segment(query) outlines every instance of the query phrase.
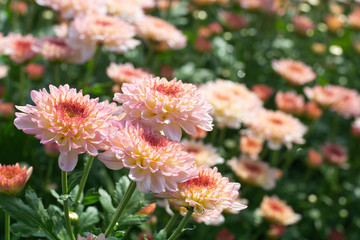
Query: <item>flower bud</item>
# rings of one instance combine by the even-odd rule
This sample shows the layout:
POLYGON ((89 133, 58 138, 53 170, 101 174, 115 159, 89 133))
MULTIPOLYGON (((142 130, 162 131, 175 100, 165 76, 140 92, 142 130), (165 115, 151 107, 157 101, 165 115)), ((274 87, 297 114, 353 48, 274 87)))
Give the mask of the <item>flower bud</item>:
POLYGON ((4 193, 8 195, 14 195, 21 191, 30 177, 32 173, 33 169, 32 167, 28 168, 25 166, 21 168, 17 162, 15 165, 1 165, 0 163, 0 193, 4 193))

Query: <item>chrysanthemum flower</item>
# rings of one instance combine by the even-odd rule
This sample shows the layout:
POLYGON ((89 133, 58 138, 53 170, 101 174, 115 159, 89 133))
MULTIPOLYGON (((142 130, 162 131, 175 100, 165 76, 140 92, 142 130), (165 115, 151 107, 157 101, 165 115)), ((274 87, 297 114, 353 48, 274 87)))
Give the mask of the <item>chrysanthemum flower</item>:
POLYGON ((33 50, 42 56, 47 60, 50 61, 66 61, 72 55, 74 50, 68 45, 64 39, 55 37, 46 37, 36 41, 33 50))
POLYGON ((9 67, 5 65, 0 64, 0 79, 4 78, 8 75, 9 67))
POLYGON ((15 109, 14 103, 10 102, 5 102, 5 104, 1 98, 0 101, 0 117, 6 118, 10 118, 14 117, 15 109))
POLYGON ((31 35, 30 34, 25 36, 20 35, 20 34, 11 33, 7 36, 6 36, 2 42, 4 50, 3 50, 5 55, 9 55, 11 60, 12 60, 17 63, 22 63, 35 57, 36 53, 32 49, 35 42, 35 38, 31 35))
POLYGON ((1 165, 0 163, 0 193, 4 193, 8 195, 13 195, 21 191, 30 177, 32 173, 33 169, 32 167, 28 168, 25 166, 21 168, 17 162, 15 165, 1 165))
POLYGON ((253 119, 251 123, 247 124, 250 128, 250 133, 258 137, 268 140, 268 144, 269 148, 274 149, 279 149, 281 146, 281 144, 285 144, 289 149, 292 145, 292 143, 303 144, 305 141, 303 137, 307 130, 306 126, 300 122, 300 120, 290 115, 280 111, 275 111, 263 109, 257 112, 256 118, 253 119))
POLYGON ((271 222, 279 224, 285 226, 293 224, 297 222, 301 219, 300 215, 295 213, 291 207, 287 205, 284 201, 280 200, 277 196, 267 197, 269 196, 264 196, 260 206, 260 215, 267 220, 271 222))
POLYGON ((242 136, 240 140, 240 150, 242 154, 246 154, 248 156, 253 159, 256 159, 263 148, 263 139, 252 136, 248 136, 244 135, 246 136, 242 136))
POLYGON ((127 22, 131 23, 145 16, 144 12, 141 5, 135 2, 134 2, 127 0, 107 0, 106 3, 108 11, 111 15, 120 17, 122 19, 127 22))
POLYGON ((111 63, 109 67, 106 70, 108 77, 112 79, 115 83, 120 84, 120 85, 124 83, 130 83, 134 80, 138 79, 142 79, 150 76, 151 74, 148 72, 140 68, 135 68, 131 63, 119 64, 111 63))
POLYGON ((99 99, 90 99, 89 95, 83 96, 82 91, 77 92, 74 88, 71 89, 67 84, 58 88, 52 85, 49 86, 50 94, 45 89, 31 92, 31 97, 35 105, 17 106, 17 108, 24 113, 16 113, 17 117, 14 122, 15 126, 28 134, 34 134, 36 138, 40 139, 42 144, 56 142, 59 146, 60 153, 59 160, 59 166, 64 171, 72 171, 75 167, 77 163, 79 154, 87 152, 91 155, 96 156, 99 149, 103 149, 112 116, 118 109, 115 103, 109 104, 107 101, 99 103, 99 99))
POLYGON ((256 84, 252 86, 251 90, 264 102, 266 102, 270 98, 274 91, 274 89, 269 86, 262 84, 256 84))
POLYGON ((303 95, 298 95, 294 92, 292 91, 288 92, 284 92, 278 91, 275 97, 275 102, 278 109, 287 113, 299 115, 304 111, 305 104, 303 95))
POLYGON ((310 148, 308 152, 308 154, 306 160, 308 166, 312 167, 316 167, 320 166, 323 162, 323 158, 322 158, 321 154, 312 148, 310 148))
POLYGON ((286 80, 290 83, 294 85, 303 85, 307 83, 311 82, 316 79, 316 75, 312 69, 312 68, 304 64, 303 62, 290 59, 281 59, 279 60, 273 60, 272 62, 272 66, 275 72, 276 72, 286 80))
POLYGON ((349 25, 355 29, 359 29, 360 31, 360 6, 359 6, 355 7, 355 8, 351 14, 349 14, 348 19, 349 25))
POLYGON ((276 182, 276 175, 277 169, 270 167, 268 163, 259 161, 255 161, 244 156, 239 158, 233 158, 227 161, 227 164, 240 179, 250 184, 261 187, 267 190, 274 189, 276 182))
POLYGON ((281 1, 279 0, 238 0, 241 7, 252 11, 262 11, 268 13, 273 13, 277 12, 280 6, 281 1))
POLYGON ((218 164, 223 164, 224 160, 218 153, 216 148, 210 144, 205 144, 201 141, 189 140, 185 139, 180 142, 184 145, 186 151, 191 154, 195 156, 196 160, 196 164, 198 167, 203 166, 207 167, 211 167, 218 164))
POLYGON ((185 181, 196 176, 195 161, 195 157, 185 151, 183 146, 179 143, 169 139, 157 132, 152 132, 151 129, 145 128, 139 125, 133 125, 128 122, 124 123, 117 123, 118 130, 111 133, 109 137, 110 148, 103 153, 99 154, 98 159, 104 163, 109 169, 117 170, 125 167, 130 169, 129 178, 137 183, 137 186, 140 192, 151 192, 159 193, 165 190, 169 190, 173 191, 177 190, 177 183, 185 181))
POLYGON ((107 240, 107 238, 105 238, 105 234, 103 234, 103 233, 96 237, 96 236, 91 233, 86 237, 82 237, 78 234, 77 236, 77 240, 107 240))
POLYGON ((57 24, 53 26, 53 30, 55 34, 58 38, 66 38, 68 35, 68 29, 69 27, 68 22, 62 22, 59 24, 57 24))
POLYGON ((348 157, 346 148, 340 145, 328 142, 321 146, 322 155, 323 153, 325 160, 332 164, 337 165, 341 165, 343 164, 347 161, 348 157))
POLYGON ((175 206, 188 208, 189 207, 193 208, 195 214, 206 216, 212 215, 211 212, 215 211, 215 216, 219 216, 224 209, 228 208, 241 210, 247 207, 236 201, 239 194, 240 184, 229 182, 228 178, 224 177, 218 172, 216 167, 213 169, 202 166, 198 169, 198 177, 189 180, 178 184, 179 191, 170 191, 159 194, 156 196, 169 199, 170 203, 175 206))
POLYGON ((340 15, 327 15, 324 20, 327 26, 330 31, 335 32, 339 30, 343 27, 344 23, 344 18, 340 15))
POLYGON ((127 0, 130 2, 138 5, 142 8, 146 10, 149 9, 151 9, 155 7, 157 3, 156 4, 155 0, 127 0))
POLYGON ((151 46, 158 51, 164 51, 170 49, 180 49, 185 47, 186 43, 186 38, 184 34, 179 30, 169 23, 164 20, 163 19, 151 16, 147 16, 137 20, 135 23, 137 30, 138 34, 151 46))
POLYGON ((27 64, 25 70, 28 76, 31 80, 35 80, 35 81, 40 79, 44 76, 45 72, 45 66, 40 64, 32 63, 31 64, 27 64))
POLYGON ((106 13, 106 7, 103 1, 101 0, 89 0, 85 1, 81 0, 36 0, 36 2, 40 5, 49 7, 56 11, 60 12, 63 19, 70 19, 83 16, 87 14, 95 14, 102 15, 106 13))
POLYGON ((309 33, 309 31, 314 29, 315 27, 315 25, 313 21, 307 17, 303 15, 297 15, 299 16, 295 16, 292 18, 292 22, 296 31, 301 34, 303 34, 305 35, 309 33))
POLYGON ((262 107, 262 101, 258 98, 256 94, 247 89, 245 85, 237 83, 227 80, 218 79, 214 82, 208 82, 205 84, 200 86, 199 89, 205 97, 209 103, 213 106, 214 110, 212 114, 218 126, 222 128, 226 126, 227 127, 237 129, 241 127, 241 123, 246 123, 251 121, 254 115, 253 115, 255 111, 262 107))
POLYGON ((19 1, 15 2, 11 2, 10 5, 10 10, 15 13, 22 16, 23 15, 25 15, 28 11, 28 6, 26 2, 22 1, 19 1))
POLYGON ((329 85, 324 86, 316 85, 315 86, 311 88, 307 87, 304 88, 304 92, 305 94, 309 99, 314 101, 323 107, 328 107, 332 105, 341 98, 341 86, 329 85))
POLYGON ((71 24, 69 28, 69 34, 67 42, 70 46, 76 49, 82 49, 85 56, 92 56, 98 44, 102 44, 108 51, 119 53, 124 53, 131 49, 133 49, 141 42, 133 38, 136 33, 135 28, 128 23, 116 17, 95 15, 87 15, 85 16, 76 18, 71 24))
POLYGON ((114 101, 122 103, 122 108, 127 115, 127 119, 149 126, 155 131, 163 131, 166 136, 179 142, 182 134, 181 127, 187 134, 197 134, 196 127, 209 131, 212 131, 212 117, 208 114, 213 110, 211 106, 196 88, 194 84, 187 84, 179 80, 174 79, 170 81, 164 78, 152 78, 138 79, 129 84, 125 83, 122 87, 122 93, 115 93, 114 101))
POLYGON ((304 112, 307 117, 314 120, 318 119, 322 114, 323 112, 319 106, 314 102, 307 102, 304 107, 304 112))

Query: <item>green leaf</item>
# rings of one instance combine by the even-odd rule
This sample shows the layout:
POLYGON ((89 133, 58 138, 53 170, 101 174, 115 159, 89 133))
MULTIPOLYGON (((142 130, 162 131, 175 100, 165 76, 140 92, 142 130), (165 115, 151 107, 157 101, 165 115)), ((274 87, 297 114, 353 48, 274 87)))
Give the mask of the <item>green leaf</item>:
POLYGON ((100 195, 97 190, 96 191, 93 187, 92 189, 89 189, 86 193, 83 200, 82 204, 86 206, 86 205, 90 205, 98 202, 100 197, 100 195))
MULTIPOLYGON (((15 229, 24 229, 24 231, 21 230, 20 233, 26 236, 30 235, 40 237, 46 237, 47 239, 60 240, 59 236, 62 229, 64 225, 60 224, 54 220, 53 216, 50 217, 47 210, 44 207, 41 199, 37 197, 36 193, 32 190, 28 189, 25 194, 26 203, 20 199, 13 196, 1 195, 0 200, 0 205, 11 217, 17 221, 17 223, 13 225, 15 229)), ((63 238, 62 236, 61 240, 69 239, 67 237, 63 238)), ((53 213, 53 211, 48 211, 53 213)))
POLYGON ((105 190, 100 188, 99 191, 100 196, 99 200, 103 208, 106 213, 113 214, 115 211, 115 209, 112 203, 111 197, 105 190))
POLYGON ((98 223, 100 219, 99 220, 99 215, 98 210, 94 207, 91 206, 87 208, 86 211, 79 214, 79 220, 77 225, 80 231, 85 231, 89 230, 94 227, 94 225, 98 223))
POLYGON ((167 234, 165 230, 166 229, 163 229, 159 232, 155 232, 153 236, 153 239, 156 240, 166 240, 167 238, 167 234))
POLYGON ((128 215, 120 218, 118 225, 119 226, 127 226, 138 225, 146 221, 151 218, 147 215, 140 214, 136 215, 128 215))

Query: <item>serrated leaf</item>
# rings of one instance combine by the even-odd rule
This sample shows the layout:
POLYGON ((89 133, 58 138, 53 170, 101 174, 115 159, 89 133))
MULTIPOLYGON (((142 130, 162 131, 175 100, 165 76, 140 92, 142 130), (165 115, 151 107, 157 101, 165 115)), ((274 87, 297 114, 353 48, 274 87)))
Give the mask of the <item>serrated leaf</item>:
POLYGON ((112 202, 111 197, 105 190, 100 188, 99 191, 100 196, 99 200, 105 212, 108 213, 113 214, 115 212, 115 208, 113 206, 112 202))
POLYGON ((159 232, 155 232, 153 236, 153 239, 156 240, 166 240, 167 238, 167 234, 165 230, 166 229, 163 229, 159 232))
POLYGON ((79 220, 77 225, 80 231, 85 231, 90 230, 93 226, 99 222, 99 215, 98 210, 94 207, 91 206, 87 208, 86 211, 79 214, 79 220))
POLYGON ((82 204, 85 205, 90 205, 98 202, 100 197, 99 193, 98 192, 98 191, 93 188, 91 189, 89 189, 86 193, 83 200, 82 204))
POLYGON ((137 215, 128 215, 120 218, 120 220, 118 222, 118 226, 127 226, 138 225, 146 221, 151 218, 147 215, 139 214, 137 215))

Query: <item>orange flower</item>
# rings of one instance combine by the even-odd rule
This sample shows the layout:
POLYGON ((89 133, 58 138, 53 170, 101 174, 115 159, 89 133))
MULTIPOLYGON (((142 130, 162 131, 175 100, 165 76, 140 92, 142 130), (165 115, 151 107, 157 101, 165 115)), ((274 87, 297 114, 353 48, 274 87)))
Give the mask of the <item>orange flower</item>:
POLYGON ((276 72, 285 79, 285 80, 294 85, 303 85, 307 83, 311 82, 316 79, 316 75, 312 69, 312 68, 304 64, 303 62, 290 59, 281 59, 279 60, 273 60, 272 62, 272 66, 275 72, 276 72))
POLYGON ((304 109, 305 113, 306 116, 311 119, 314 120, 318 119, 322 114, 323 113, 320 107, 314 102, 307 102, 305 105, 304 109))
POLYGON ((270 87, 266 85, 262 84, 255 84, 254 86, 253 84, 252 91, 264 102, 265 102, 270 98, 274 91, 273 88, 270 87))
POLYGON ((260 205, 260 215, 267 220, 271 222, 272 222, 285 226, 296 223, 297 222, 301 219, 300 215, 295 213, 291 207, 287 205, 284 201, 280 200, 277 196, 273 196, 271 197, 265 196, 262 201, 260 205))
POLYGON ((263 147, 263 140, 259 138, 251 136, 242 136, 240 140, 240 148, 241 152, 251 157, 252 158, 256 159, 263 147))
POLYGON ((297 115, 302 113, 303 112, 305 103, 304 102, 304 98, 302 95, 298 95, 294 92, 282 92, 280 91, 276 93, 275 101, 277 108, 287 113, 293 114, 297 115))
POLYGON ((32 173, 33 169, 32 167, 28 168, 25 165, 22 169, 17 162, 15 165, 1 165, 0 163, 0 193, 4 193, 8 195, 13 195, 21 191, 30 177, 32 173))
POLYGON ((323 159, 319 152, 311 148, 310 148, 308 152, 307 159, 306 158, 307 164, 311 167, 317 167, 321 165, 323 161, 323 159))

